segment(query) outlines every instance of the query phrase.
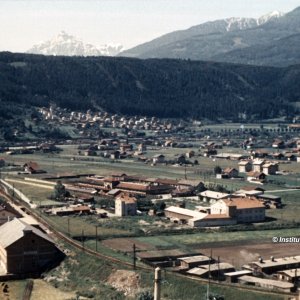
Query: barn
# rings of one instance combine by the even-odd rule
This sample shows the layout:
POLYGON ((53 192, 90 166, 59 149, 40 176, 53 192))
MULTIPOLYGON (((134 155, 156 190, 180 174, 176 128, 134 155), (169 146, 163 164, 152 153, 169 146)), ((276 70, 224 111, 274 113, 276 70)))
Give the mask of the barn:
POLYGON ((0 227, 0 260, 1 268, 5 270, 9 274, 27 274, 40 273, 47 267, 55 262, 60 256, 61 258, 60 252, 55 245, 53 240, 46 234, 37 228, 27 224, 19 219, 16 218, 11 221, 6 223, 0 227))

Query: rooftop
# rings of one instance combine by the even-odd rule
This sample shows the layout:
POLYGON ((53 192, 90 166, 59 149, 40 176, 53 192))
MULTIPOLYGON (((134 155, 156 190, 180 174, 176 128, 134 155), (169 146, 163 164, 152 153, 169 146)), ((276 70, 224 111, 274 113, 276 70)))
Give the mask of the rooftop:
POLYGON ((206 197, 214 199, 221 199, 226 198, 230 195, 226 193, 217 192, 208 190, 203 192, 202 192, 199 194, 203 197, 206 197))
POLYGON ((291 283, 269 279, 265 279, 251 276, 245 275, 239 278, 242 280, 251 283, 259 283, 259 284, 272 286, 285 289, 290 289, 294 287, 295 286, 291 283))
POLYGON ((299 256, 289 257, 280 258, 276 258, 273 260, 263 260, 262 262, 256 261, 257 262, 253 262, 250 264, 254 264, 262 268, 265 268, 279 266, 283 266, 291 264, 300 263, 300 254, 299 256))
POLYGON ((237 198, 227 199, 223 200, 225 204, 229 206, 233 206, 233 205, 237 207, 237 209, 241 209, 256 208, 265 208, 265 207, 262 202, 255 198, 247 197, 240 197, 242 198, 237 198))
POLYGON ((206 261, 210 261, 210 258, 208 256, 200 255, 196 255, 198 256, 183 257, 179 258, 179 260, 187 263, 194 263, 206 261))
POLYGON ((167 208, 166 207, 165 212, 171 212, 187 216, 193 218, 197 219, 201 219, 205 217, 207 215, 206 213, 202 213, 200 212, 187 209, 178 207, 176 206, 171 206, 167 208))
POLYGON ((26 231, 31 231, 36 235, 52 243, 54 243, 52 239, 49 236, 33 226, 30 225, 19 219, 15 218, 15 219, 0 226, 0 245, 4 248, 6 248, 14 243, 20 239, 24 236, 26 231))

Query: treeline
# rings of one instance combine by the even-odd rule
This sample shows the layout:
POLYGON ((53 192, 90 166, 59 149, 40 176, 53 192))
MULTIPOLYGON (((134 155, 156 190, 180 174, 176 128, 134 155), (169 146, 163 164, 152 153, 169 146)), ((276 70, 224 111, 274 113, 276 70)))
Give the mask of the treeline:
POLYGON ((187 117, 216 119, 221 118, 236 120, 244 114, 248 119, 271 118, 284 115, 291 116, 296 112, 290 103, 300 100, 300 66, 285 68, 262 67, 183 60, 157 59, 140 60, 136 59, 108 57, 62 57, 22 54, 15 54, 3 51, 0 55, 0 102, 11 103, 12 108, 17 104, 33 106, 48 106, 51 101, 62 107, 78 110, 92 109, 96 107, 101 107, 105 110, 111 112, 131 115, 135 114, 162 117, 187 117))

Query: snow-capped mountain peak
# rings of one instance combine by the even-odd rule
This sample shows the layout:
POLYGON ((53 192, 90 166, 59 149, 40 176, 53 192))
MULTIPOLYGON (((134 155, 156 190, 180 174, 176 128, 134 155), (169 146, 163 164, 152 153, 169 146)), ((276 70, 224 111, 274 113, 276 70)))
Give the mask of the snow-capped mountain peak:
POLYGON ((276 10, 274 11, 269 13, 265 15, 264 15, 257 19, 257 24, 260 25, 261 25, 273 19, 276 19, 281 17, 284 16, 284 13, 280 12, 276 10))
POLYGON ((97 47, 91 44, 85 44, 80 40, 62 30, 59 34, 50 40, 37 44, 27 51, 28 53, 48 55, 54 55, 77 56, 115 56, 121 51, 123 47, 119 44, 115 45, 111 45, 107 44, 97 47))
POLYGON ((283 13, 278 11, 274 11, 272 12, 267 14, 256 19, 254 18, 238 18, 234 17, 225 19, 226 24, 227 22, 226 31, 241 30, 242 30, 255 27, 263 24, 268 22, 273 19, 276 19, 281 17, 285 14, 283 13))

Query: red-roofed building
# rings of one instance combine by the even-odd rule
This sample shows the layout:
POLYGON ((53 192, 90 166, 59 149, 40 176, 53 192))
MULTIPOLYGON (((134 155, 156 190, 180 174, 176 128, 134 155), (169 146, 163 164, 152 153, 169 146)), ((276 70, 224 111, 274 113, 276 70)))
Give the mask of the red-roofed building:
POLYGON ((216 203, 211 206, 211 214, 219 214, 223 215, 224 214, 233 218, 236 218, 238 222, 245 223, 256 222, 260 222, 265 220, 265 207, 263 203, 255 198, 247 197, 241 198, 237 198, 225 199, 220 200, 216 203))

